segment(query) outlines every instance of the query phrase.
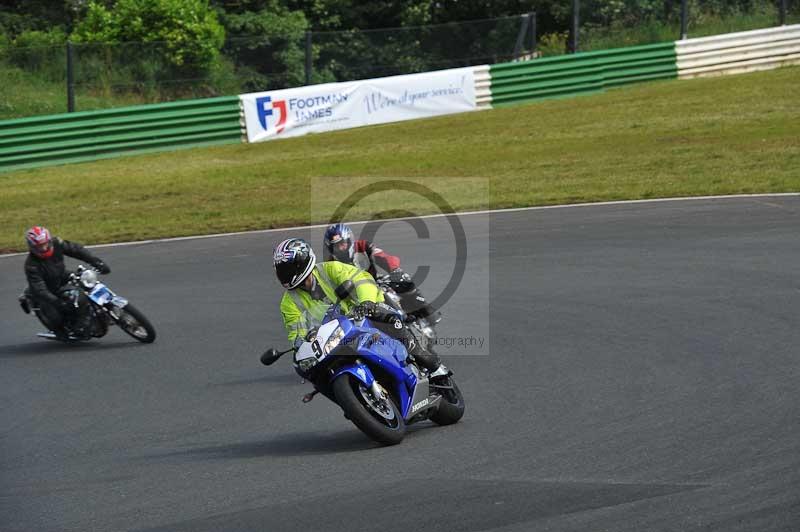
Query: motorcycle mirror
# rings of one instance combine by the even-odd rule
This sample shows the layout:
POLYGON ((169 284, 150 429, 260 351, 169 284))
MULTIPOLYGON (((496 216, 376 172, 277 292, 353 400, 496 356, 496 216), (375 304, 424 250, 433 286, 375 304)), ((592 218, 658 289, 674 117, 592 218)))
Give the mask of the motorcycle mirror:
POLYGON ((260 359, 261 363, 267 366, 272 364, 279 359, 283 353, 278 352, 275 348, 270 348, 261 355, 260 359))
POLYGON ((339 300, 343 300, 350 296, 351 293, 355 290, 355 286, 352 280, 348 279, 338 286, 336 287, 335 292, 336 295, 339 300))

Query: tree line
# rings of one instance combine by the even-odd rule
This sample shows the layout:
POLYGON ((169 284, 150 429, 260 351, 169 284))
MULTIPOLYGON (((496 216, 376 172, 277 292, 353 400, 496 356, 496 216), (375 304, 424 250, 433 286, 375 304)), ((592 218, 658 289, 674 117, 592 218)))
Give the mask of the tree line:
MULTIPOLYGON (((563 48, 570 27, 572 4, 570 0, 113 0, 0 0, 0 48, 18 63, 44 61, 34 50, 74 43, 82 70, 78 81, 106 76, 109 65, 117 69, 118 79, 218 80, 216 90, 259 90, 326 81, 432 69, 505 59, 485 43, 498 42, 494 50, 511 50, 519 30, 519 19, 506 18, 536 11, 536 33, 543 47, 563 48), (309 51, 313 60, 313 77, 307 81, 309 51), (496 22, 459 25, 458 21, 492 20, 496 22), (234 85, 226 88, 224 79, 234 85)), ((587 28, 624 28, 655 23, 674 24, 680 16, 680 0, 581 0, 581 22, 587 28)), ((695 14, 743 13, 774 4, 773 0, 691 0, 695 14)))

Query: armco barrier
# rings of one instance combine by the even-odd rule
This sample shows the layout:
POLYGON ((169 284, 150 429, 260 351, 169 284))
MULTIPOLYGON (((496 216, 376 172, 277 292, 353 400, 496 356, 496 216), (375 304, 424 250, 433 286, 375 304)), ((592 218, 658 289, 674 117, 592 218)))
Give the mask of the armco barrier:
POLYGON ((545 98, 559 97, 583 93, 602 91, 606 88, 638 82, 677 77, 675 46, 673 42, 641 46, 590 52, 525 61, 499 64, 490 66, 491 88, 491 106, 498 106, 545 98))
POLYGON ((477 107, 482 109, 491 107, 491 84, 490 65, 481 65, 474 67, 475 94, 477 107))
POLYGON ((0 171, 98 159, 130 153, 150 152, 188 147, 241 142, 242 128, 240 121, 239 98, 234 96, 127 107, 115 109, 64 114, 0 121, 0 171))
MULTIPOLYGON (((473 67, 476 103, 479 108, 509 105, 527 101, 601 91, 606 88, 652 80, 728 74, 773 68, 800 63, 800 25, 773 28, 635 47, 580 53, 556 57, 473 67)), ((128 154, 246 141, 243 120, 240 116, 239 96, 232 96, 170 103, 0 121, 0 171, 98 159, 128 154)))
POLYGON ((734 33, 686 40, 676 42, 678 73, 680 79, 731 74, 770 69, 793 64, 800 64, 800 25, 794 25, 774 28, 734 33))

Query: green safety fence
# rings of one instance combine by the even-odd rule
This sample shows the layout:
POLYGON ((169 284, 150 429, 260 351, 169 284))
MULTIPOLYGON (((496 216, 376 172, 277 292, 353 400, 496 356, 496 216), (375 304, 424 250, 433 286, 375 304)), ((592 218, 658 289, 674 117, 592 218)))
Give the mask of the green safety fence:
POLYGON ((491 87, 491 105, 496 107, 545 98, 562 97, 585 93, 599 92, 611 87, 652 80, 677 78, 675 42, 664 43, 616 49, 578 53, 569 55, 490 65, 491 87))
POLYGON ((144 105, 96 111, 79 112, 0 121, 0 171, 100 159, 127 154, 161 151, 182 148, 241 142, 242 134, 238 96, 231 96, 157 104, 144 105))
MULTIPOLYGON (((62 114, 0 121, 0 171, 93 160, 129 154, 170 150, 189 147, 239 143, 244 140, 238 95, 113 109, 62 114)), ((539 99, 602 91, 606 88, 638 82, 677 77, 675 42, 590 52, 489 66, 491 106, 503 106, 539 99)))

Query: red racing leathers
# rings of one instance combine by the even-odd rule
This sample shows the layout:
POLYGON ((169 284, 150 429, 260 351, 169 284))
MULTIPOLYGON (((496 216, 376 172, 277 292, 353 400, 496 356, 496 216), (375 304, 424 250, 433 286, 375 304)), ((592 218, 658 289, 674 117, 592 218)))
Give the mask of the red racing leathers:
POLYGON ((392 272, 400 267, 400 258, 389 254, 368 240, 361 239, 354 242, 354 264, 370 273, 373 277, 377 277, 377 272, 376 265, 380 267, 388 272, 392 272))

